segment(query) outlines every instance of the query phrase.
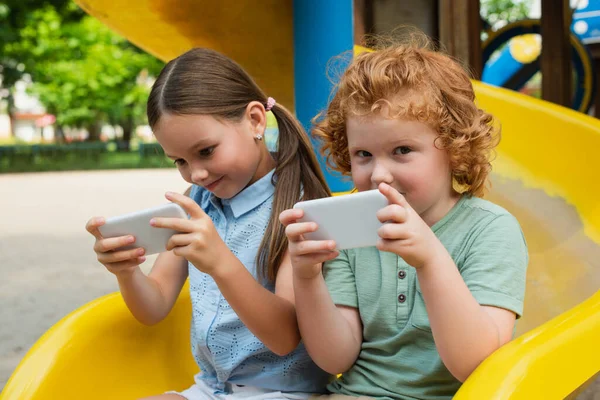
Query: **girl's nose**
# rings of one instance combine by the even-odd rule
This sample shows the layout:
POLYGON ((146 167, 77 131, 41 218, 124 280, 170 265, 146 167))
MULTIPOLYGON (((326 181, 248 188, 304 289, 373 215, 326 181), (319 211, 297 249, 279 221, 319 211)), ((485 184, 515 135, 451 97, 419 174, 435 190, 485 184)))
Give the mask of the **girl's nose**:
POLYGON ((209 174, 206 168, 205 168, 198 166, 193 166, 191 177, 192 181, 196 184, 200 184, 208 178, 209 174))

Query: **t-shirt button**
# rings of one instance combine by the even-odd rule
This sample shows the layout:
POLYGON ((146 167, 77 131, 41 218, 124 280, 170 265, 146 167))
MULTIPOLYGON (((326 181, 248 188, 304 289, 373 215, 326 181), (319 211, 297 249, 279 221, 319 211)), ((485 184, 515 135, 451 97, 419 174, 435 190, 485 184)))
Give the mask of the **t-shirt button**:
POLYGON ((398 272, 398 275, 399 279, 404 279, 406 276, 406 272, 403 270, 402 270, 398 272))
POLYGON ((404 303, 406 300, 406 296, 404 294, 400 294, 398 297, 398 301, 401 303, 404 303))

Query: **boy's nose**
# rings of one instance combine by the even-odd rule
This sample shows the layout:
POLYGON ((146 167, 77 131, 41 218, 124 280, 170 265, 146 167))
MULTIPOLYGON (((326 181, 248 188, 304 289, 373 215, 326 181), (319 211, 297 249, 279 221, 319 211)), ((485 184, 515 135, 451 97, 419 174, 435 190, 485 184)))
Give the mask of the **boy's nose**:
POLYGON ((382 163, 376 163, 371 176, 371 180, 374 185, 377 186, 381 183, 385 183, 390 184, 393 182, 393 177, 389 169, 385 167, 382 163))

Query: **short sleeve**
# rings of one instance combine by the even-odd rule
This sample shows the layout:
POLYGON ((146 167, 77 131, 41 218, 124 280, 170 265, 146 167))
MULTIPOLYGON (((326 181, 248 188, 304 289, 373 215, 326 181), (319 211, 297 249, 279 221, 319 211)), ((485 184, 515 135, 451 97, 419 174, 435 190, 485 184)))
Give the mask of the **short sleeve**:
POLYGON ((498 307, 513 311, 518 317, 522 316, 526 279, 526 271, 528 263, 528 252, 523 233, 516 219, 511 214, 503 214, 496 217, 472 237, 471 245, 461 266, 459 266, 460 272, 466 284, 477 301, 482 305, 498 307))
POLYGON ((323 270, 323 275, 330 294, 334 303, 340 305, 358 308, 358 297, 356 285, 355 274, 351 264, 351 258, 347 250, 342 250, 336 259, 324 263, 323 270))

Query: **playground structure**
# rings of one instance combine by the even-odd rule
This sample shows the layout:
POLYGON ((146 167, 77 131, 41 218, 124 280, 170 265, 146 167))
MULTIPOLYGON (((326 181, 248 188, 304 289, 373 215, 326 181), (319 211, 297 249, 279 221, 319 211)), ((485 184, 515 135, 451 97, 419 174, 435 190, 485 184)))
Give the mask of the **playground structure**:
MULTIPOLYGON (((457 395, 456 399, 520 398, 565 398, 600 371, 600 291, 600 188, 595 171, 600 170, 600 159, 590 156, 590 150, 600 148, 600 121, 575 111, 504 89, 474 82, 478 103, 497 117, 502 124, 503 135, 494 164, 493 189, 488 198, 508 209, 520 220, 529 246, 530 258, 524 316, 517 324, 517 338, 487 359, 466 382, 457 395)), ((352 49, 352 6, 335 0, 293 1, 265 0, 258 5, 248 0, 216 2, 181 0, 176 10, 168 0, 77 0, 82 8, 142 48, 167 61, 194 46, 206 46, 227 54, 243 65, 269 94, 295 111, 307 127, 311 118, 326 105, 331 87, 323 69, 331 57, 352 49)), ((144 327, 134 320, 118 294, 107 295, 73 312, 48 331, 27 354, 0 395, 1 400, 25 399, 80 398, 83 392, 87 398, 134 398, 188 386, 197 370, 189 349, 189 326, 191 310, 188 292, 185 287, 175 307, 166 320, 154 327, 144 327)), ((334 191, 346 191, 350 184, 328 173, 328 182, 334 191)))
MULTIPOLYGON (((529 19, 513 22, 496 31, 488 30, 488 37, 482 45, 482 62, 484 66, 482 76, 482 82, 519 91, 540 69, 540 58, 543 44, 541 38, 541 25, 540 20, 529 19)), ((570 42, 572 49, 571 59, 574 77, 573 96, 571 108, 582 112, 587 113, 592 105, 596 91, 597 82, 592 55, 586 44, 598 43, 600 39, 600 0, 589 0, 584 2, 579 2, 577 8, 573 11, 571 27, 570 42)))

